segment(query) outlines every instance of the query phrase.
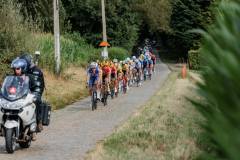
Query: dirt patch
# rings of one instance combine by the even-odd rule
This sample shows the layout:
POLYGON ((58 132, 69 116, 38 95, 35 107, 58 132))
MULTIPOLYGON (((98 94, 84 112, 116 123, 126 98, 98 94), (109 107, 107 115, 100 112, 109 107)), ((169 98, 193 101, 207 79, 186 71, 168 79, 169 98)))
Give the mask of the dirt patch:
POLYGON ((53 109, 57 109, 61 108, 66 105, 70 104, 87 96, 87 91, 85 86, 86 82, 86 73, 84 69, 83 68, 73 67, 69 67, 61 76, 57 78, 56 76, 51 73, 47 72, 49 71, 44 71, 45 81, 46 85, 46 89, 44 93, 44 98, 52 104, 53 108, 53 109))

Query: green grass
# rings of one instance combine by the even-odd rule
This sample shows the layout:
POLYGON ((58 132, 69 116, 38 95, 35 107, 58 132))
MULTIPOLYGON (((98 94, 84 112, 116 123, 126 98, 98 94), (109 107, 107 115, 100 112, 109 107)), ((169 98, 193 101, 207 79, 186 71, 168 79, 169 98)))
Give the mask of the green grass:
POLYGON ((98 146, 96 150, 90 153, 87 158, 88 159, 111 160, 109 159, 122 160, 128 159, 135 160, 153 160, 162 159, 166 160, 179 159, 195 159, 201 151, 200 145, 201 141, 201 130, 198 124, 202 121, 201 117, 189 101, 184 97, 186 96, 195 97, 195 87, 189 79, 185 80, 179 79, 179 73, 175 72, 169 75, 169 77, 164 86, 142 109, 142 110, 133 117, 102 143, 98 146))

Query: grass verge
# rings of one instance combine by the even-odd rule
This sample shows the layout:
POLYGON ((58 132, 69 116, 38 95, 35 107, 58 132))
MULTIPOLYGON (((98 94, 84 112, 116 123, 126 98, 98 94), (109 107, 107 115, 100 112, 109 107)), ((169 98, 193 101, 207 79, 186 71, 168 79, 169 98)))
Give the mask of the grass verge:
POLYGON ((186 96, 193 98, 197 98, 195 91, 195 84, 189 79, 180 79, 179 72, 172 72, 160 91, 148 101, 144 107, 114 133, 105 140, 97 145, 96 149, 88 154, 86 158, 88 160, 129 160, 149 160, 162 159, 167 160, 178 159, 182 160, 195 159, 201 151, 201 149, 198 145, 201 140, 201 129, 198 123, 202 121, 202 118, 189 101, 184 97, 186 96))
POLYGON ((44 99, 46 99, 53 107, 53 109, 58 109, 62 108, 67 105, 77 101, 87 96, 88 96, 88 92, 85 86, 86 82, 86 72, 83 68, 77 67, 69 67, 69 68, 65 70, 59 78, 58 78, 50 72, 48 71, 44 71, 45 77, 46 89, 44 93, 44 99))

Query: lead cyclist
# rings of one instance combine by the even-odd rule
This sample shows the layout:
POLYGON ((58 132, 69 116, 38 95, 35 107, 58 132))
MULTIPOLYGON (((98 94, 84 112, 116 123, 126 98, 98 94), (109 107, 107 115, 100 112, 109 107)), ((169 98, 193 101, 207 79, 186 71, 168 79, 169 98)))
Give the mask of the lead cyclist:
MULTIPOLYGON (((87 71, 87 86, 89 90, 89 94, 91 97, 92 93, 92 90, 94 86, 96 86, 98 90, 99 73, 99 71, 98 64, 95 62, 91 62, 91 63, 88 68, 87 71)), ((97 97, 99 100, 100 96, 99 98, 97 93, 97 97)))

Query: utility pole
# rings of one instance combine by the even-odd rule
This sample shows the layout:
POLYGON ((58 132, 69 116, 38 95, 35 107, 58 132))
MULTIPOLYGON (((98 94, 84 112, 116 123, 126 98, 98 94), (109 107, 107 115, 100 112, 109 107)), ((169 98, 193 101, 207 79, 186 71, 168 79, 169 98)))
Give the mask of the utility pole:
MULTIPOLYGON (((104 0, 101 0, 102 12, 102 20, 103 34, 103 41, 107 42, 107 38, 106 25, 106 21, 105 8, 105 4, 104 0)), ((101 54, 105 57, 103 58, 108 58, 108 53, 107 46, 105 46, 103 50, 103 54, 101 54)))
POLYGON ((59 22, 59 0, 53 0, 54 12, 54 30, 55 46, 55 71, 58 76, 60 73, 60 65, 61 61, 60 52, 60 37, 59 22))

